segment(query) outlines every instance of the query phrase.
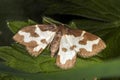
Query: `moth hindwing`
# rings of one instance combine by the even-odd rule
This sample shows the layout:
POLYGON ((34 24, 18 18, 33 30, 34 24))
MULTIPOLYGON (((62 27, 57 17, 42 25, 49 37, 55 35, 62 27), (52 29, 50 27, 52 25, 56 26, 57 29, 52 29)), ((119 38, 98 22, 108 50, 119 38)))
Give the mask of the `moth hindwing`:
POLYGON ((23 45, 27 47, 26 48, 31 55, 34 56, 38 56, 50 43, 51 56, 53 57, 58 50, 58 53, 56 59, 56 65, 61 68, 64 69, 72 68, 74 65, 76 61, 77 54, 82 57, 87 58, 85 57, 90 57, 95 55, 106 47, 106 46, 102 39, 97 36, 83 30, 79 30, 73 29, 75 30, 66 27, 63 25, 58 26, 52 25, 48 25, 43 24, 39 25, 34 25, 25 27, 18 31, 13 38, 16 42, 18 42, 23 45))

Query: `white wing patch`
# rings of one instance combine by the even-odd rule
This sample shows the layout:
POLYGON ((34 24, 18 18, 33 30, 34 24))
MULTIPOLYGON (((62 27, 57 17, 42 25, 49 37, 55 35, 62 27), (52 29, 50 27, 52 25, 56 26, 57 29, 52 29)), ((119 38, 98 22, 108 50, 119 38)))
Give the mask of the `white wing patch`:
POLYGON ((88 40, 86 44, 87 45, 79 44, 79 41, 82 41, 84 38, 84 34, 87 32, 83 31, 80 37, 76 37, 72 35, 66 35, 67 39, 68 39, 70 44, 73 45, 77 46, 75 48, 76 53, 77 52, 82 48, 83 48, 88 51, 91 52, 92 52, 93 45, 98 44, 100 40, 100 38, 99 38, 95 40, 90 41, 88 40))
POLYGON ((55 35, 55 32, 49 31, 45 31, 39 30, 41 29, 37 26, 39 25, 34 26, 36 27, 35 31, 37 35, 38 33, 39 37, 32 37, 29 32, 27 32, 19 31, 18 34, 24 36, 24 42, 28 43, 27 42, 35 41, 36 42, 38 46, 36 46, 33 50, 33 51, 37 51, 38 52, 41 48, 44 49, 47 45, 48 44, 52 41, 55 35), (46 43, 42 42, 42 40, 45 40, 46 43))
MULTIPOLYGON (((81 49, 83 48, 87 51, 92 52, 93 46, 94 45, 99 43, 100 39, 99 37, 98 39, 91 41, 87 41, 86 45, 84 45, 77 43, 76 44, 77 47, 75 49, 77 52, 81 49)), ((78 38, 77 40, 76 38, 76 42, 79 42, 78 38)))
POLYGON ((61 64, 65 64, 67 60, 72 60, 72 59, 76 54, 76 53, 80 51, 80 49, 84 49, 83 48, 87 51, 92 52, 93 46, 94 45, 99 43, 100 39, 101 38, 99 38, 95 40, 90 41, 88 40, 86 44, 87 45, 79 44, 79 41, 82 41, 84 38, 84 34, 87 32, 83 31, 80 37, 76 37, 72 35, 66 35, 62 36, 60 44, 60 48, 58 54, 60 56, 60 60, 61 64), (66 50, 67 51, 62 50, 64 47, 66 50))
POLYGON ((71 47, 73 43, 70 43, 69 39, 70 40, 67 36, 68 35, 63 35, 60 42, 60 46, 58 54, 60 57, 60 62, 61 64, 65 64, 67 60, 72 60, 75 55, 76 57, 76 52, 71 50, 70 49, 70 45, 71 47))

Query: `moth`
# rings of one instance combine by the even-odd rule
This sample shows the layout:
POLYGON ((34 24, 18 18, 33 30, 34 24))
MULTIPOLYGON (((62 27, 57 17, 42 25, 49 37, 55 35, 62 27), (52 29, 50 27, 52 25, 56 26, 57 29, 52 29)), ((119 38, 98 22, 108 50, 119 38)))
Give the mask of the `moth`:
POLYGON ((37 57, 48 45, 50 45, 51 57, 54 57, 57 52, 56 59, 56 65, 61 68, 63 69, 67 69, 72 68, 75 64, 77 55, 82 57, 87 58, 95 55, 104 49, 106 46, 103 40, 99 37, 83 30, 73 29, 71 29, 67 27, 64 25, 54 25, 40 24, 36 24, 38 25, 33 25, 25 27, 19 30, 13 37, 14 40, 19 43, 25 46, 30 55, 37 57))

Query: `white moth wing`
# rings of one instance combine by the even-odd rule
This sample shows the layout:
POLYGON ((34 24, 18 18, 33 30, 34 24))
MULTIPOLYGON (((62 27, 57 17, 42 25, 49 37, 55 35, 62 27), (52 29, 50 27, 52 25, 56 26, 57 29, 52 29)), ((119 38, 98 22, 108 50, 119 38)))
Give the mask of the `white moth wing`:
POLYGON ((24 28, 19 31, 18 32, 13 38, 13 39, 21 44, 24 44, 22 45, 26 46, 27 49, 29 53, 33 56, 38 56, 46 47, 50 42, 51 44, 51 42, 53 39, 56 33, 55 31, 49 30, 49 26, 45 25, 34 25, 36 26, 32 26, 26 27, 24 28))
POLYGON ((56 62, 57 66, 63 69, 67 69, 73 67, 76 61, 76 54, 75 50, 71 50, 71 48, 73 45, 72 41, 73 43, 72 39, 73 41, 72 36, 67 35, 63 35, 60 42, 59 52, 58 53, 56 62))
POLYGON ((101 51, 107 46, 105 44, 102 40, 102 39, 97 36, 82 30, 71 30, 71 34, 75 35, 73 36, 73 40, 75 41, 71 42, 75 45, 75 49, 74 49, 78 54, 80 56, 86 58, 86 57, 90 57, 95 55, 101 51))

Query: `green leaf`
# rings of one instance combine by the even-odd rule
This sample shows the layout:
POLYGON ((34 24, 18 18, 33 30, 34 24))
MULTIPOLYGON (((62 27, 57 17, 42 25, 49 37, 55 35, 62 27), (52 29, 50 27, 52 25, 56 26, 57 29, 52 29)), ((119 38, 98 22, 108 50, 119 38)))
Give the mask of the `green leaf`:
MULTIPOLYGON (((75 79, 79 80, 78 79, 82 80, 84 79, 88 79, 96 77, 98 78, 105 77, 119 77, 120 75, 119 69, 120 65, 120 59, 114 59, 116 60, 109 61, 102 63, 91 65, 89 64, 88 66, 80 67, 65 71, 58 72, 44 73, 36 73, 32 74, 19 71, 11 69, 11 68, 3 66, 5 65, 0 65, 0 72, 1 70, 3 74, 3 72, 19 77, 22 77, 26 79, 39 80, 39 79, 46 80, 59 80, 63 79, 61 80, 67 79, 71 80, 75 79), (3 70, 6 69, 8 70, 3 70)), ((83 61, 81 64, 84 63, 83 61)))
POLYGON ((60 25, 63 25, 70 28, 75 29, 77 29, 76 25, 73 23, 68 24, 70 25, 64 24, 51 18, 45 17, 43 17, 43 21, 41 21, 45 24, 60 25))
POLYGON ((61 25, 64 24, 58 21, 56 21, 52 19, 47 17, 43 17, 43 21, 41 21, 45 24, 54 24, 61 25))
POLYGON ((74 22, 79 29, 87 30, 88 31, 94 33, 98 33, 98 31, 103 34, 106 34, 101 32, 101 31, 108 32, 109 34, 109 30, 113 30, 114 29, 119 28, 120 24, 120 21, 118 20, 119 21, 115 21, 108 23, 100 21, 92 20, 81 19, 79 20, 73 20, 70 22, 74 22))
POLYGON ((73 29, 77 29, 77 26, 76 25, 73 21, 69 23, 69 26, 73 29))
POLYGON ((120 11, 119 9, 120 5, 117 4, 120 2, 119 0, 113 1, 115 0, 108 0, 104 1, 98 0, 64 0, 64 1, 49 5, 48 9, 45 12, 45 14, 63 14, 63 15, 65 14, 79 16, 87 17, 87 18, 99 20, 106 21, 115 21, 119 19, 120 19, 120 11))
POLYGON ((0 59, 1 57, 4 61, 5 60, 6 65, 10 66, 10 67, 18 69, 23 71, 32 73, 41 72, 50 72, 60 70, 55 66, 54 61, 55 63, 55 59, 50 57, 50 55, 45 55, 44 53, 48 53, 50 51, 44 50, 44 51, 39 57, 35 58, 36 57, 32 57, 27 53, 28 52, 24 50, 26 49, 22 49, 24 48, 18 45, 14 44, 12 47, 4 46, 6 47, 1 47, 0 50, 0 59))
POLYGON ((25 79, 18 77, 6 74, 2 73, 0 75, 0 80, 28 80, 26 79, 25 79))
MULTIPOLYGON (((0 58, 1 58, 7 62, 5 62, 6 64, 7 65, 13 68, 27 72, 33 73, 40 72, 50 72, 57 71, 61 71, 61 69, 57 68, 55 64, 55 58, 51 58, 49 53, 51 52, 48 50, 44 50, 40 56, 36 57, 31 57, 25 50, 21 45, 15 44, 11 47, 1 47, 0 50, 0 58)), ((98 59, 96 58, 92 58, 88 60, 86 59, 81 59, 79 58, 77 63, 76 68, 79 67, 83 67, 88 65, 89 64, 93 64, 98 62, 102 62, 101 61, 98 57, 98 59)))
POLYGON ((15 21, 7 22, 7 24, 10 30, 14 33, 15 33, 23 27, 31 25, 37 24, 37 23, 29 19, 28 21, 15 21))

